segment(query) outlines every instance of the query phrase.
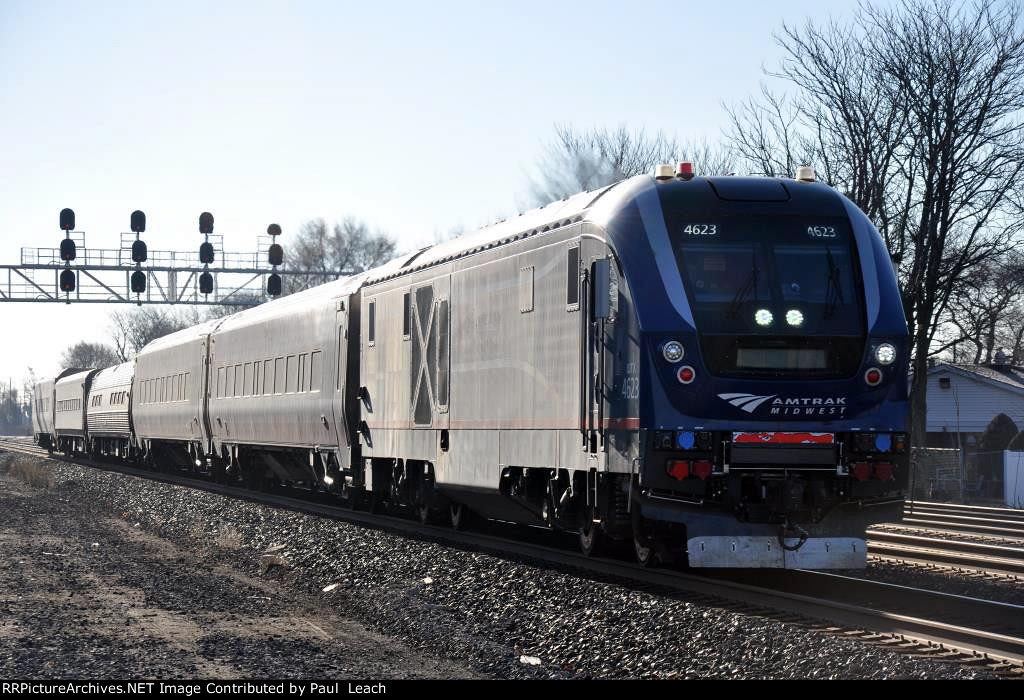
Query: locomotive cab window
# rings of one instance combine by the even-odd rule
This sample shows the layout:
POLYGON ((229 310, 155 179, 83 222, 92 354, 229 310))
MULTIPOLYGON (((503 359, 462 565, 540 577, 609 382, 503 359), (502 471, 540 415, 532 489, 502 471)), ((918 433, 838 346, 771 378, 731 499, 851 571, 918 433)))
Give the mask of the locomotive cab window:
POLYGON ((865 334, 864 303, 855 243, 848 221, 837 218, 784 217, 753 219, 738 217, 715 223, 695 225, 669 221, 678 265, 697 321, 704 356, 714 374, 741 376, 777 376, 801 374, 838 377, 851 376, 860 364, 865 334))

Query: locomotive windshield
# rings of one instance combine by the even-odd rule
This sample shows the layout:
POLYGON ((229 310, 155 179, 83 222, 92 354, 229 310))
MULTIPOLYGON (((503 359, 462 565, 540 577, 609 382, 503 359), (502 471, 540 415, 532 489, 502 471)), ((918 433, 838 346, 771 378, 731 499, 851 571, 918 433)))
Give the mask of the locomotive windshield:
POLYGON ((705 359, 720 370, 740 373, 808 371, 812 373, 845 374, 851 352, 841 344, 864 335, 863 300, 850 224, 844 219, 827 217, 819 219, 792 218, 728 219, 704 223, 680 223, 672 233, 676 256, 706 350, 705 359))

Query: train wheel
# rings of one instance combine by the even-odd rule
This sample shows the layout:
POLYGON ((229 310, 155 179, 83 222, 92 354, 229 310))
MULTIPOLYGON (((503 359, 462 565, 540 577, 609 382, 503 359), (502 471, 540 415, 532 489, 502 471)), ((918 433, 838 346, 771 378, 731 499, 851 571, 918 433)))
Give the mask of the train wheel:
POLYGON ((638 564, 643 567, 651 567, 656 561, 657 540, 651 534, 651 529, 641 514, 638 506, 634 506, 631 517, 632 523, 633 541, 635 557, 638 564))
POLYGON ((579 543, 581 552, 587 557, 597 556, 602 552, 604 541, 604 534, 599 523, 594 523, 589 517, 586 523, 579 529, 579 543))
POLYGON ((639 565, 646 568, 652 566, 655 561, 655 549, 652 542, 641 535, 634 535, 633 540, 636 560, 639 565))
POLYGON ((459 531, 463 530, 467 527, 471 514, 463 504, 459 503, 451 503, 449 508, 450 520, 452 529, 459 531))
POLYGON ((367 509, 370 514, 381 514, 385 511, 384 504, 384 499, 380 493, 372 490, 367 497, 367 509))

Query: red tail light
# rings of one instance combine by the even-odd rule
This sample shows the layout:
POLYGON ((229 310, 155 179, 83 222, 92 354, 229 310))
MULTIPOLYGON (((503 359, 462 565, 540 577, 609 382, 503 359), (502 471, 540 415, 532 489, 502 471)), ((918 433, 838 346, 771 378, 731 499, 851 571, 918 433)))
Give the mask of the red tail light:
POLYGON ((890 463, 876 463, 874 470, 876 478, 883 481, 888 481, 893 479, 893 465, 890 463))
POLYGON ((706 480, 711 474, 714 466, 710 460, 698 460, 693 462, 693 474, 702 480, 706 480))
POLYGON ((871 477, 872 469, 872 465, 867 462, 859 462, 852 464, 851 471, 854 477, 859 481, 866 481, 871 477))
POLYGON ((687 479, 690 473, 690 462, 685 460, 669 460, 667 467, 667 471, 670 476, 681 481, 687 479))

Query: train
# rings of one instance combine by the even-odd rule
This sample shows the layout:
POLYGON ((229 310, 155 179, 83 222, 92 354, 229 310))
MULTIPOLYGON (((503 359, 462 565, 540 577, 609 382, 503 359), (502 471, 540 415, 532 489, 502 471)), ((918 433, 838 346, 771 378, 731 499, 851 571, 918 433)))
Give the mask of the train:
POLYGON ((696 176, 687 162, 573 196, 391 260, 386 264, 162 337, 146 345, 131 362, 107 369, 72 368, 35 386, 33 421, 36 443, 53 450, 189 472, 258 489, 281 487, 329 492, 351 507, 397 510, 459 528, 475 517, 575 533, 585 555, 625 546, 641 564, 682 560, 691 567, 847 569, 867 566, 865 530, 873 523, 900 519, 908 480, 908 332, 893 264, 878 230, 852 202, 803 168, 796 178, 696 176))

